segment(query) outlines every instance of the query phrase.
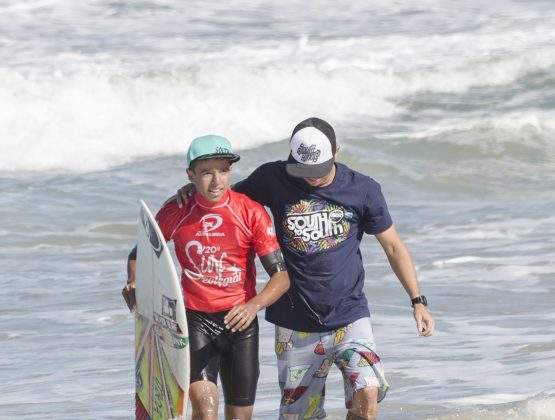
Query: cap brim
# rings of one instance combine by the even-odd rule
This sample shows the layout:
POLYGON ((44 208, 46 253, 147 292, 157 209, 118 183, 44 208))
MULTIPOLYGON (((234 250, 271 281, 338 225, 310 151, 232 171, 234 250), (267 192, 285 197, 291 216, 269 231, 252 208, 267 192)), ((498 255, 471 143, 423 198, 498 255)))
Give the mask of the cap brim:
POLYGON ((240 156, 235 154, 223 154, 216 153, 212 154, 209 154, 200 156, 193 160, 192 162, 199 160, 216 159, 229 159, 231 163, 234 163, 240 160, 240 156))
POLYGON ((332 169, 334 164, 334 159, 332 158, 325 162, 319 164, 311 165, 299 163, 290 155, 286 165, 286 172, 291 176, 297 178, 322 178, 328 175, 332 169))

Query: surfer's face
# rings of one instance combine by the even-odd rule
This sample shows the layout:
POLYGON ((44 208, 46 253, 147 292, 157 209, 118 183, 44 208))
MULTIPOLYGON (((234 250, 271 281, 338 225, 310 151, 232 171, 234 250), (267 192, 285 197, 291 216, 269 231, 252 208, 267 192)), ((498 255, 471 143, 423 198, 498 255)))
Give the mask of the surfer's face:
POLYGON ((187 173, 191 182, 195 185, 197 192, 209 201, 214 203, 219 201, 229 187, 232 166, 228 159, 207 159, 195 162, 193 170, 187 168, 187 173))

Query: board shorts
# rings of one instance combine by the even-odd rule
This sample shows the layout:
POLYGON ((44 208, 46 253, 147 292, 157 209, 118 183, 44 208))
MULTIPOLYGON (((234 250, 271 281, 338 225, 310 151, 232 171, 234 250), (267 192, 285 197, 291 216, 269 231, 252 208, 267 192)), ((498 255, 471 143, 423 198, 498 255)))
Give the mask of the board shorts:
POLYGON ((342 328, 328 332, 316 333, 299 332, 276 326, 275 348, 278 361, 278 373, 282 396, 280 406, 280 419, 320 419, 326 417, 324 406, 326 379, 330 368, 334 363, 340 370, 344 378, 345 404, 346 409, 352 408, 352 396, 355 391, 369 386, 378 387, 378 402, 384 398, 389 387, 384 374, 379 357, 375 350, 375 345, 370 318, 364 317, 342 328))
POLYGON ((246 330, 233 332, 225 328, 224 319, 227 312, 208 313, 186 309, 190 346, 190 383, 206 380, 217 384, 218 373, 219 373, 226 405, 243 406, 249 406, 254 404, 259 373, 259 332, 258 319, 256 318, 246 330))

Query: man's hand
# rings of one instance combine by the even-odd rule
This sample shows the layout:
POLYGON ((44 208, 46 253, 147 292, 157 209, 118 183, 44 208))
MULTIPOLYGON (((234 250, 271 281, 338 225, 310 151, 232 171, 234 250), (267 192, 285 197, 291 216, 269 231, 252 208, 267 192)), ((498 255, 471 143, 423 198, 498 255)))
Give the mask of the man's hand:
POLYGON ((244 331, 253 321, 256 317, 258 312, 261 308, 257 305, 253 303, 247 302, 247 303, 233 307, 226 315, 224 318, 224 321, 226 325, 226 328, 231 329, 232 332, 240 331, 244 331))
POLYGON ((194 184, 190 183, 177 190, 177 193, 166 200, 163 205, 165 205, 173 201, 177 201, 178 207, 180 208, 187 203, 190 198, 196 190, 194 184))
POLYGON ((414 312, 413 312, 417 325, 418 332, 420 336, 429 336, 433 335, 435 327, 435 321, 429 313, 426 307, 422 304, 415 304, 414 307, 414 312))
POLYGON ((122 290, 122 294, 128 307, 130 311, 130 312, 134 312, 136 308, 135 287, 135 282, 133 281, 127 283, 122 290))

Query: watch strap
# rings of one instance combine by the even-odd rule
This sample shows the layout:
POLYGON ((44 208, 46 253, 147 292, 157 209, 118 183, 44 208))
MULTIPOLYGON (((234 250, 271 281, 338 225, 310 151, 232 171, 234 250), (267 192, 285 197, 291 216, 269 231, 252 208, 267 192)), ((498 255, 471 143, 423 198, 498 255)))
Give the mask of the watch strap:
POLYGON ((427 306, 427 300, 425 296, 423 295, 421 295, 411 299, 411 306, 413 306, 416 304, 422 304, 425 306, 427 306))

